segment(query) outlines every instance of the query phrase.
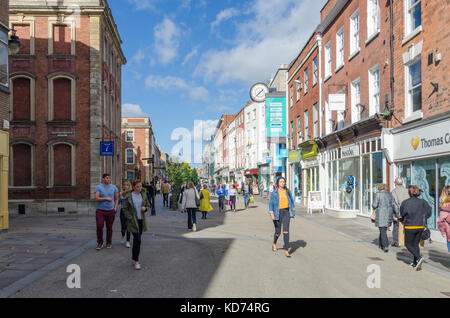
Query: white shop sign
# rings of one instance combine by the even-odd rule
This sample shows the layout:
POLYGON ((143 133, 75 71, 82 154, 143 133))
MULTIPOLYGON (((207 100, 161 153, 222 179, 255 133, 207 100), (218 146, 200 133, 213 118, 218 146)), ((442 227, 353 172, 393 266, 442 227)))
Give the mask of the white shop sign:
POLYGON ((393 153, 394 161, 398 161, 407 159, 424 157, 441 154, 450 153, 450 119, 447 119, 441 122, 413 129, 393 135, 394 137, 393 153))
POLYGON ((346 158, 355 157, 360 155, 360 146, 356 144, 348 146, 346 146, 341 148, 341 158, 346 158))

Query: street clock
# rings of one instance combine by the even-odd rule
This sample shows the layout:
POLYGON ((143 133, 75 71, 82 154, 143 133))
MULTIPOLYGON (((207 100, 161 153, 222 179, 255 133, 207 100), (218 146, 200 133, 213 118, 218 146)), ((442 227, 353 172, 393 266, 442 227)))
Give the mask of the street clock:
POLYGON ((265 101, 266 95, 267 94, 269 93, 269 89, 267 85, 263 83, 257 83, 253 85, 250 90, 250 96, 253 101, 257 102, 261 102, 265 101))

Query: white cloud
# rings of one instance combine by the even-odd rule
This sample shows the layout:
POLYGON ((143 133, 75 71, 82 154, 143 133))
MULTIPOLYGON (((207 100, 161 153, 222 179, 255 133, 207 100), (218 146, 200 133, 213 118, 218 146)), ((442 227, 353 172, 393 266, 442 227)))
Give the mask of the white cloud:
POLYGON ((145 113, 142 109, 140 105, 134 104, 123 104, 122 107, 122 116, 125 117, 149 117, 149 115, 145 113))
POLYGON ((196 47, 195 49, 191 51, 191 52, 187 54, 182 64, 182 66, 183 66, 192 58, 198 54, 198 50, 196 47))
POLYGON ((194 141, 209 140, 214 133, 215 132, 218 121, 219 120, 195 120, 194 123, 194 127, 192 133, 191 131, 192 141, 194 141))
POLYGON ((200 101, 207 102, 209 99, 209 91, 202 86, 197 86, 194 84, 186 82, 187 81, 183 79, 178 77, 169 76, 163 77, 159 75, 150 75, 146 78, 145 83, 146 87, 152 89, 156 90, 173 91, 178 91, 184 94, 186 93, 189 98, 193 101, 200 101))
POLYGON ((155 5, 158 0, 128 0, 129 3, 133 5, 133 7, 137 10, 146 10, 148 9, 153 10, 157 9, 155 5))
POLYGON ((209 93, 207 89, 201 86, 197 86, 199 87, 194 87, 190 90, 189 95, 192 100, 196 101, 200 101, 207 102, 209 99, 209 93))
POLYGON ((134 55, 132 58, 132 61, 136 63, 140 63, 146 56, 143 49, 139 49, 134 55))
POLYGON ((154 50, 157 56, 158 56, 159 62, 165 65, 169 63, 176 58, 178 54, 179 40, 181 33, 181 29, 176 26, 175 23, 168 18, 165 18, 161 23, 155 26, 154 31, 154 35, 155 41, 154 46, 154 50))
POLYGON ((240 11, 234 8, 227 8, 219 13, 218 15, 217 13, 216 19, 215 21, 211 23, 211 29, 215 28, 216 27, 221 23, 226 20, 230 19, 236 16, 240 15, 240 11))
POLYGON ((194 76, 201 77, 207 82, 216 82, 220 84, 230 83, 237 80, 249 84, 255 81, 265 80, 282 64, 290 63, 304 45, 319 22, 320 10, 325 0, 299 0, 255 0, 249 5, 250 9, 246 12, 247 20, 237 26, 237 34, 232 40, 234 46, 228 49, 220 50, 209 50, 203 54, 194 72, 194 76))

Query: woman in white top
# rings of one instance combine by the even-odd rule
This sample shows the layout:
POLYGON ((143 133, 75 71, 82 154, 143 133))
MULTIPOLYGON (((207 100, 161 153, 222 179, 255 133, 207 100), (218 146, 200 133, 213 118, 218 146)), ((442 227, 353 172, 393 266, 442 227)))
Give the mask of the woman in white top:
POLYGON ((188 183, 188 188, 184 190, 182 201, 182 208, 181 212, 183 212, 187 211, 188 215, 188 229, 192 229, 195 233, 196 229, 196 213, 198 206, 196 200, 200 201, 200 199, 197 191, 192 181, 188 183))
POLYGON ((230 207, 232 211, 236 212, 236 203, 237 191, 235 185, 233 185, 231 189, 229 191, 229 196, 231 201, 231 205, 230 207))

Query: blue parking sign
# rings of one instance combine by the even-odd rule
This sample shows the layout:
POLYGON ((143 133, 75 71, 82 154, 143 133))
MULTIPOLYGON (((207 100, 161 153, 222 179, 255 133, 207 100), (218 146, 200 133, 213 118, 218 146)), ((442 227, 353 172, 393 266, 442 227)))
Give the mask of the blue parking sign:
POLYGON ((114 142, 101 142, 101 156, 113 156, 114 154, 114 142))

